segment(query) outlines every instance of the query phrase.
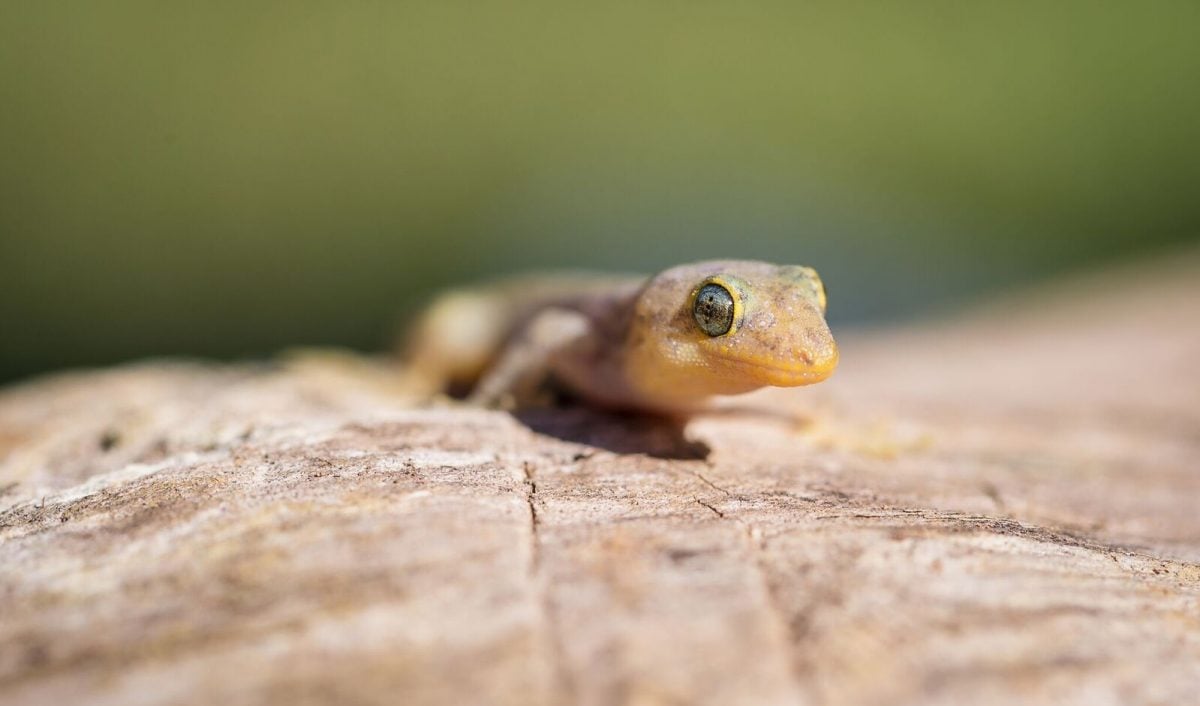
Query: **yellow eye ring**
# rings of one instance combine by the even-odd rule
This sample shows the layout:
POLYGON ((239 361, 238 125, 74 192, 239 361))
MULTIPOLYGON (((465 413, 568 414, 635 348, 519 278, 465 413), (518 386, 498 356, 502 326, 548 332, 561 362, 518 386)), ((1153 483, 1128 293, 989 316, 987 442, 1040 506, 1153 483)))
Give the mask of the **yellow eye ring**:
POLYGON ((702 332, 713 338, 732 335, 740 328, 744 315, 744 300, 742 287, 724 277, 718 275, 710 277, 699 283, 692 293, 690 299, 693 318, 702 332))
POLYGON ((812 272, 812 278, 815 292, 817 296, 819 307, 822 313, 825 313, 827 309, 827 292, 823 280, 815 273, 817 272, 809 270, 812 272))

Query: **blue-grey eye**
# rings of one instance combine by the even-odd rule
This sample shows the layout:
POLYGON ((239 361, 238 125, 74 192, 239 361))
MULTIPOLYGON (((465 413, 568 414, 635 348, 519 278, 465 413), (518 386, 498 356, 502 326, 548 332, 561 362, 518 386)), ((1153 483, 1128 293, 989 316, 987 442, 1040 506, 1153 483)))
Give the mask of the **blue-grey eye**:
POLYGON ((699 291, 695 299, 693 310, 693 316, 700 329, 710 336, 714 337, 723 335, 729 332, 733 325, 735 304, 733 296, 724 286, 714 283, 710 283, 703 286, 699 291))

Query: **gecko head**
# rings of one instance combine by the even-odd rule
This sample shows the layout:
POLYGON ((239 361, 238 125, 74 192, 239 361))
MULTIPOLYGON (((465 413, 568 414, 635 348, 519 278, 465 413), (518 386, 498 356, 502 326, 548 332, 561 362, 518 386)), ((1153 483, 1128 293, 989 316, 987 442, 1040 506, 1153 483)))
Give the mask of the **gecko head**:
POLYGON ((629 343, 635 384, 655 394, 686 397, 741 393, 765 386, 799 386, 819 382, 830 376, 838 363, 838 349, 824 318, 826 299, 824 285, 813 268, 748 261, 710 261, 672 268, 651 279, 638 296, 629 343))

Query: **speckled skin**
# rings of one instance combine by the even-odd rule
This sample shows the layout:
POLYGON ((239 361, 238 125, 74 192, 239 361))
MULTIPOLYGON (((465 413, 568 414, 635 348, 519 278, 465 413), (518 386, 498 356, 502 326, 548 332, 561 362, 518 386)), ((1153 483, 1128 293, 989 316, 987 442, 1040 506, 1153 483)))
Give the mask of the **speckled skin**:
POLYGON ((723 259, 678 266, 648 279, 583 276, 514 279, 490 287, 453 292, 434 304, 415 329, 408 354, 412 374, 438 387, 468 389, 478 402, 511 406, 527 404, 533 390, 549 379, 582 400, 602 407, 662 412, 681 412, 696 409, 712 396, 744 393, 765 386, 797 386, 820 382, 833 373, 838 361, 838 349, 824 318, 825 296, 822 283, 812 268, 723 259), (700 329, 692 314, 697 290, 711 281, 723 285, 737 301, 735 321, 728 334, 712 337, 700 329))

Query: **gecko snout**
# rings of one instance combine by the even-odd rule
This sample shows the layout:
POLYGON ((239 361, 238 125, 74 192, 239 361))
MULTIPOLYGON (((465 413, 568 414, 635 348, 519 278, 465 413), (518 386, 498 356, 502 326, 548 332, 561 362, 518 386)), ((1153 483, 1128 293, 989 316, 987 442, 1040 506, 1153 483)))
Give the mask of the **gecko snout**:
POLYGON ((830 376, 836 368, 839 361, 839 351, 834 340, 826 329, 815 336, 811 336, 809 340, 815 343, 800 348, 797 353, 798 362, 806 366, 813 382, 820 381, 830 376))

